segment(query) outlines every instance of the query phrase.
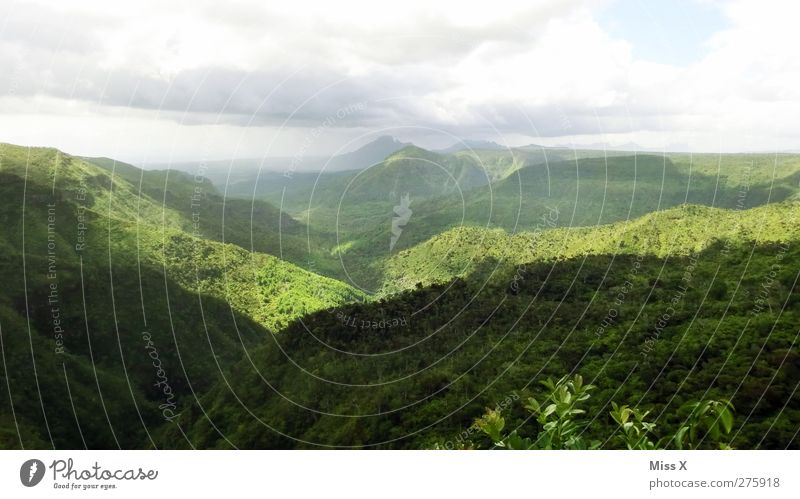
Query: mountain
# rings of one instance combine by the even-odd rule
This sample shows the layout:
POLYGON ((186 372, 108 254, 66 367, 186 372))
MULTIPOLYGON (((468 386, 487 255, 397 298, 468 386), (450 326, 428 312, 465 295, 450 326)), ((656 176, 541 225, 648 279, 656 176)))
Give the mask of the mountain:
POLYGON ((404 232, 405 240, 397 249, 409 247, 451 228, 465 226, 500 228, 513 232, 547 229, 551 225, 561 227, 595 226, 633 219, 654 212, 686 204, 742 209, 797 198, 800 184, 800 156, 748 156, 634 155, 552 161, 518 168, 496 182, 458 194, 424 200, 416 206, 417 214, 404 232), (556 221, 543 221, 543 217, 554 211, 559 212, 556 221))
POLYGON ((53 149, 29 148, 0 144, 0 218, 4 228, 0 235, 0 280, 0 337, 2 341, 4 390, 0 391, 0 447, 109 448, 136 448, 152 444, 151 431, 175 416, 193 399, 224 378, 230 367, 253 346, 274 335, 294 319, 311 312, 363 299, 363 294, 341 282, 314 274, 273 256, 203 236, 205 231, 215 232, 216 219, 207 222, 200 206, 209 197, 184 198, 197 185, 172 186, 158 194, 158 183, 172 174, 143 172, 125 164, 111 170, 53 149), (138 185, 125 178, 140 177, 138 185))
POLYGON ((324 171, 329 172, 348 170, 362 170, 370 167, 382 161, 389 156, 399 150, 411 145, 412 144, 402 142, 395 138, 390 136, 381 136, 354 151, 334 156, 324 166, 324 171))
MULTIPOLYGON (((787 265, 774 268, 777 254, 793 262, 800 256, 797 244, 730 244, 720 242, 699 252, 666 258, 642 255, 589 255, 557 261, 504 266, 465 278, 417 289, 380 301, 315 313, 292 326, 273 343, 265 344, 234 369, 237 385, 212 388, 197 407, 182 413, 179 426, 165 426, 157 437, 163 446, 226 448, 450 448, 458 440, 466 447, 487 444, 480 432, 465 431, 489 407, 501 410, 510 428, 532 424, 523 406, 542 379, 576 371, 597 387, 586 408, 588 414, 606 414, 611 401, 651 411, 661 433, 675 432, 685 419, 683 404, 700 399, 731 400, 736 414, 733 432, 724 442, 736 448, 799 448, 797 424, 800 419, 800 396, 794 388, 800 375, 796 345, 798 313, 797 270, 787 265), (765 276, 773 275, 768 295, 762 295, 765 276), (248 400, 247 411, 238 409, 238 400, 248 400)), ((611 437, 617 425, 608 417, 593 418, 584 436, 606 448, 619 448, 620 443, 611 437)))
POLYGON ((632 142, 622 143, 624 144, 613 145, 607 142, 597 142, 593 143, 573 144, 558 144, 554 146, 554 148, 573 149, 585 150, 604 151, 608 150, 613 151, 640 152, 662 152, 664 149, 652 148, 646 148, 636 143, 632 142))
MULTIPOLYGON (((352 188, 351 182, 365 183, 381 189, 383 185, 373 185, 380 182, 398 183, 394 177, 399 173, 422 173, 430 186, 423 189, 427 196, 448 193, 446 183, 452 185, 454 180, 459 184, 459 178, 450 179, 448 174, 463 175, 462 190, 503 178, 524 165, 543 161, 546 157, 541 151, 520 153, 504 151, 463 151, 452 154, 441 154, 411 145, 407 145, 383 158, 366 170, 331 172, 277 172, 261 171, 256 182, 251 181, 228 185, 227 195, 231 197, 264 200, 299 217, 317 202, 331 208, 337 206, 342 193, 352 188), (437 182, 445 186, 440 188, 432 187, 437 182), (404 171, 400 165, 404 163, 407 167, 404 171), (375 179, 368 182, 364 178, 375 179)), ((414 179, 407 179, 412 184, 414 179)))
POLYGON ((235 244, 247 250, 273 255, 305 268, 311 260, 315 263, 315 271, 333 277, 339 277, 337 262, 329 253, 336 242, 328 235, 306 227, 281 210, 264 201, 225 197, 205 176, 174 170, 144 170, 131 165, 104 158, 85 158, 85 160, 130 183, 139 195, 145 195, 176 216, 173 226, 200 237, 235 244), (313 248, 308 248, 307 239, 312 236, 318 244, 313 248))
POLYGON ((494 166, 483 164, 473 155, 442 155, 414 146, 407 146, 370 168, 357 172, 346 178, 329 176, 317 179, 311 189, 300 198, 304 211, 294 214, 310 227, 335 231, 337 242, 334 252, 353 284, 368 292, 375 291, 381 278, 380 259, 387 255, 400 240, 405 245, 401 226, 404 215, 412 217, 418 206, 430 199, 459 199, 474 188, 487 185, 496 178, 494 166))
POLYGON ((261 158, 241 158, 219 161, 195 161, 171 163, 155 163, 147 165, 147 169, 165 169, 181 171, 194 175, 199 172, 206 177, 222 192, 229 196, 251 198, 259 189, 270 188, 268 178, 290 178, 295 175, 311 174, 320 172, 331 173, 353 170, 363 170, 381 161, 391 154, 409 145, 391 136, 380 136, 353 151, 331 156, 322 156, 306 155, 300 150, 296 156, 272 156, 261 158))
POLYGON ((382 200, 395 197, 406 192, 413 193, 418 197, 426 198, 454 193, 489 183, 491 179, 473 159, 440 155, 415 146, 407 146, 387 157, 381 162, 353 177, 344 196, 346 202, 354 201, 358 202, 382 200))
MULTIPOLYGON (((451 154, 441 154, 410 146, 397 152, 368 170, 352 173, 313 175, 288 179, 281 190, 265 197, 319 232, 335 232, 336 242, 332 249, 349 280, 373 293, 395 278, 386 274, 386 258, 456 227, 500 228, 512 233, 563 227, 588 227, 616 223, 687 204, 735 209, 739 210, 798 198, 800 179, 800 156, 794 155, 630 154, 593 157, 592 152, 544 149, 524 151, 462 151, 451 154), (394 239, 396 208, 407 193, 411 215, 394 239), (542 220, 555 211, 555 220, 542 220)), ((324 245, 323 239, 312 237, 312 246, 324 245)))
POLYGON ((493 141, 464 139, 456 142, 450 146, 444 149, 438 150, 439 153, 446 154, 467 150, 488 150, 493 151, 508 150, 509 148, 500 145, 493 141))
MULTIPOLYGON (((488 262, 507 265, 518 265, 533 261, 553 262, 588 255, 647 255, 662 258, 677 255, 684 256, 703 251, 722 241, 735 245, 754 244, 779 244, 800 239, 800 202, 783 202, 746 210, 730 210, 692 205, 686 205, 647 214, 639 218, 606 225, 583 227, 562 227, 512 234, 500 229, 488 229, 484 227, 460 227, 446 231, 406 250, 395 253, 384 262, 384 287, 382 294, 387 295, 415 287, 420 283, 424 285, 447 282, 456 277, 465 277, 485 267, 488 262)), ((547 220, 557 225, 557 213, 547 213, 547 220)))
MULTIPOLYGON (((606 155, 558 150, 466 151, 442 154, 407 145, 366 170, 293 177, 299 184, 280 188, 281 209, 262 199, 231 197, 198 171, 146 170, 105 158, 77 158, 57 150, 0 144, 0 352, 0 448, 268 448, 323 447, 416 448, 447 447, 489 407, 501 407, 508 425, 526 425, 524 403, 540 379, 578 372, 598 388, 586 410, 606 416, 609 401, 653 410, 659 428, 672 433, 682 425, 684 402, 731 399, 737 416, 729 444, 739 448, 797 448, 800 406, 797 340, 800 157, 796 155, 606 155)), ((614 422, 600 416, 587 429, 587 436, 617 449, 614 422)), ((467 434, 464 447, 486 445, 479 433, 467 434)))

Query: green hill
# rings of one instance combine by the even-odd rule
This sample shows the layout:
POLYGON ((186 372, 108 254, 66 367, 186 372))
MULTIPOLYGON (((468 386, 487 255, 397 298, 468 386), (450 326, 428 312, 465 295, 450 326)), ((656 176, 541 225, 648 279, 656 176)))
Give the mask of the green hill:
MULTIPOLYGON (((175 170, 143 170, 131 165, 104 158, 88 158, 87 161, 97 165, 133 186, 135 194, 146 197, 155 205, 170 213, 169 225, 199 237, 235 244, 247 250, 270 254, 305 268, 310 260, 315 262, 313 271, 334 277, 340 277, 338 261, 330 254, 335 242, 331 235, 307 227, 267 202, 226 197, 204 176, 175 170), (309 245, 309 239, 315 241, 315 245, 309 245)), ((159 219, 154 217, 146 217, 153 222, 159 219)))
POLYGON ((478 433, 462 433, 489 407, 501 407, 510 432, 529 415, 522 406, 539 380, 575 372, 599 387, 585 407, 591 421, 586 437, 613 449, 619 443, 607 438, 617 425, 607 416, 612 401, 651 410, 651 417, 665 433, 674 432, 683 420, 679 408, 685 403, 709 398, 731 400, 737 415, 729 443, 736 448, 799 448, 797 428, 800 417, 800 396, 795 389, 800 374, 796 347, 798 312, 796 267, 779 262, 795 262, 800 254, 795 244, 716 244, 694 254, 664 258, 629 255, 586 256, 559 261, 500 267, 493 273, 418 289, 378 302, 315 313, 295 323, 273 343, 264 345, 233 370, 237 385, 217 385, 201 402, 208 410, 190 409, 179 419, 190 443, 173 426, 158 435, 169 446, 264 448, 348 447, 407 448, 452 447, 454 442, 485 444, 478 433), (765 279, 770 283, 769 292, 763 295, 765 279))
POLYGON ((528 166, 490 186, 474 189, 462 200, 454 197, 431 200, 417 205, 419 216, 408 228, 406 244, 410 245, 424 240, 448 228, 463 225, 498 227, 515 232, 534 229, 541 223, 541 218, 555 207, 559 212, 558 226, 592 226, 637 218, 645 214, 689 203, 722 208, 743 209, 791 199, 797 195, 800 178, 800 156, 777 156, 780 168, 776 169, 768 156, 749 157, 741 154, 720 161, 718 171, 713 170, 712 157, 703 157, 690 163, 687 158, 649 155, 600 158, 588 158, 528 166))
MULTIPOLYGON (((510 234, 502 229, 489 229, 477 227, 461 227, 447 231, 413 247, 395 254, 384 262, 384 287, 381 294, 386 294, 412 288, 419 282, 425 284, 448 281, 454 277, 468 275, 489 261, 519 264, 531 261, 555 261, 586 255, 615 254, 632 254, 657 256, 684 255, 705 249, 720 241, 728 241, 739 245, 750 240, 759 243, 778 243, 800 239, 800 202, 786 202, 745 210, 729 210, 691 205, 687 205, 652 213, 633 220, 591 227, 550 227, 550 223, 543 224, 542 230, 510 234)), ((557 226, 559 214, 549 212, 546 219, 557 226)))
MULTIPOLYGON (((798 448, 796 430, 800 416, 796 343, 798 231, 796 156, 730 156, 715 171, 714 156, 580 158, 536 164, 494 151, 462 151, 446 156, 414 149, 404 149, 351 182, 354 204, 337 211, 323 206, 342 195, 328 188, 320 193, 321 223, 304 224, 265 202, 225 198, 204 177, 172 171, 146 171, 110 160, 75 158, 56 150, 0 145, 0 280, 0 351, 0 448, 376 447, 407 448, 446 446, 489 407, 501 404, 508 424, 521 424, 528 412, 507 400, 524 399, 533 382, 574 372, 600 387, 590 401, 589 413, 607 415, 610 402, 646 407, 666 433, 680 426, 682 403, 710 398, 733 401, 737 416, 730 443, 737 448, 798 448), (386 191, 417 188, 396 249, 388 248, 396 201, 386 191), (474 185, 453 205, 454 184, 440 183, 424 162, 444 161, 448 179, 474 185), (370 298, 351 286, 288 262, 373 285, 380 295, 370 298), (479 186, 473 160, 495 161, 479 186)), ((615 426, 607 416, 592 420, 588 437, 608 436, 615 426)))
POLYGON ((444 155, 409 147, 397 152, 381 164, 350 177, 321 174, 298 182, 307 182, 308 189, 280 191, 283 201, 302 198, 300 218, 320 232, 310 238, 312 247, 330 247, 340 261, 338 276, 375 293, 396 277, 385 272, 384 260, 451 229, 462 227, 501 228, 514 233, 557 227, 592 227, 630 220, 652 213, 690 204, 739 210, 796 199, 800 182, 800 155, 696 155, 674 154, 661 155, 558 149, 495 151, 465 151, 444 155), (390 246, 396 208, 405 194, 409 194, 411 215, 394 244, 390 246), (335 245, 321 235, 326 232, 335 234, 335 245), (555 210, 558 218, 543 222, 555 210))
POLYGON ((154 198, 152 193, 96 165, 52 149, 25 148, 2 144, 0 148, 0 219, 4 228, 0 235, 0 281, 0 330, 2 342, 4 390, 0 391, 0 443, 2 447, 130 448, 148 445, 150 431, 164 423, 170 409, 175 414, 215 383, 246 351, 303 314, 364 298, 360 293, 345 284, 303 270, 272 256, 186 233, 186 212, 154 198))

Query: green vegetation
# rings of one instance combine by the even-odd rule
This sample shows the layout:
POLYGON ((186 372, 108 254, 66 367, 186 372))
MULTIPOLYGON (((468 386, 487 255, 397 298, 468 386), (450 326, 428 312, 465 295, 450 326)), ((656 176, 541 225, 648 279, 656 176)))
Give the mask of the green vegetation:
POLYGON ((136 203, 139 210, 144 205, 160 211, 139 215, 141 219, 178 229, 198 237, 234 244, 250 251, 270 254, 306 268, 311 260, 315 263, 313 271, 330 276, 338 276, 338 260, 329 253, 334 240, 332 235, 319 232, 302 225, 285 213, 262 201, 255 201, 225 197, 198 171, 193 174, 172 170, 157 170, 145 171, 130 165, 103 158, 91 158, 90 162, 101 167, 117 179, 125 180, 133 190, 124 194, 134 199, 143 198, 148 201, 136 203), (309 238, 319 243, 313 246, 309 244, 309 238))
POLYGON ((368 169, 332 174, 299 174, 263 196, 282 196, 284 212, 262 199, 228 197, 198 172, 146 171, 108 159, 80 159, 55 150, 0 145, 0 277, 4 285, 0 295, 0 448, 231 448, 361 447, 378 448, 797 448, 800 416, 797 277, 800 162, 796 155, 627 155, 539 148, 440 154, 408 146, 368 169), (413 213, 390 252, 393 209, 407 192, 413 213), (376 292, 369 296, 346 281, 376 292))
MULTIPOLYGON (((688 205, 649 214, 637 219, 602 226, 559 228, 510 234, 501 229, 466 227, 449 230, 407 250, 392 255, 384 264, 384 281, 383 295, 414 287, 418 283, 427 284, 447 281, 457 276, 467 276, 490 260, 512 264, 521 264, 532 261, 557 261, 587 255, 618 254, 654 255, 660 257, 689 254, 701 251, 720 241, 739 244, 751 241, 761 244, 786 242, 800 239, 800 202, 784 202, 747 210, 727 210, 688 205)), ((549 210, 545 215, 543 227, 547 229, 551 223, 555 226, 561 213, 549 210)))
MULTIPOLYGON (((321 446, 414 448, 449 447, 486 407, 502 406, 507 428, 516 428, 531 415, 526 409, 505 401, 528 398, 531 384, 577 370, 596 388, 582 409, 593 416, 583 434, 586 442, 601 440, 603 448, 627 447, 627 442, 608 438, 618 425, 610 414, 612 401, 652 411, 641 422, 656 423, 661 436, 675 436, 685 424, 685 404, 715 400, 730 400, 740 416, 720 441, 735 448, 796 448, 800 403, 797 392, 798 372, 796 268, 788 263, 800 257, 796 243, 730 244, 720 241, 700 252, 684 256, 596 255, 516 266, 491 264, 491 271, 402 293, 380 301, 314 313, 296 322, 233 369, 237 386, 215 386, 201 402, 206 412, 194 408, 182 414, 181 427, 193 445, 203 447, 279 448, 321 446)), ((175 428, 165 428, 164 445, 187 445, 175 428)))
POLYGON ((275 257, 188 234, 181 229, 188 222, 179 205, 190 200, 173 190, 175 209, 154 197, 159 183, 147 175, 139 185, 129 182, 127 174, 143 175, 130 167, 125 175, 114 175, 95 165, 52 149, 32 149, 3 145, 0 149, 0 219, 4 225, 0 237, 0 278, 4 284, 0 299, 3 364, 0 398, 0 446, 5 447, 107 448, 152 446, 149 434, 185 403, 209 389, 245 352, 300 315, 364 298, 359 292, 337 281, 313 274, 275 257))
POLYGON ((248 199, 263 199, 280 206, 314 230, 309 239, 310 246, 321 250, 311 257, 318 271, 343 280, 348 280, 373 293, 397 292, 397 276, 392 273, 394 253, 414 247, 453 229, 500 228, 514 234, 560 227, 590 227, 617 224, 689 204, 740 211, 759 206, 796 200, 800 183, 800 155, 725 155, 647 154, 538 148, 491 151, 461 151, 450 154, 439 154, 409 146, 364 171, 296 175, 291 178, 273 179, 277 174, 263 173, 256 189, 243 194, 248 199), (395 207, 406 193, 410 197, 413 214, 390 252, 389 244, 395 207))
MULTIPOLYGON (((600 448, 604 443, 599 440, 588 441, 583 435, 589 425, 583 405, 591 396, 594 385, 585 385, 580 374, 570 378, 566 376, 555 382, 551 377, 541 382, 548 390, 542 403, 533 397, 528 398, 525 407, 541 428, 534 439, 521 436, 518 428, 506 433, 506 422, 500 409, 488 409, 483 416, 475 420, 474 426, 490 438, 493 448, 511 450, 583 450, 600 448)), ((611 417, 618 426, 614 433, 606 438, 606 442, 614 438, 627 450, 650 450, 670 448, 678 449, 710 447, 731 448, 720 440, 729 435, 733 428, 733 418, 732 405, 728 401, 705 400, 688 404, 680 410, 687 416, 674 435, 668 435, 655 442, 651 439, 657 425, 646 420, 650 412, 611 402, 611 417)), ((481 442, 459 442, 461 448, 475 448, 481 442)))

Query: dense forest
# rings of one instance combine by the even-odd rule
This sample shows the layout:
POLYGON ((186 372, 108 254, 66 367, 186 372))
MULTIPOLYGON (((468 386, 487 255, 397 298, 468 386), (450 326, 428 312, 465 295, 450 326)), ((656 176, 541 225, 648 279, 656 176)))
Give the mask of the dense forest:
POLYGON ((363 299, 363 295, 346 284, 305 271, 276 257, 198 236, 213 229, 217 218, 205 217, 197 231, 182 230, 192 226, 191 197, 178 197, 177 210, 147 194, 146 182, 134 183, 83 160, 49 149, 32 149, 3 145, 0 218, 4 222, 0 240, 0 276, 4 285, 0 297, 4 390, 0 390, 2 447, 140 447, 148 444, 148 434, 165 421, 162 413, 181 398, 203 393, 248 349, 291 320, 312 311, 363 299))
POLYGON ((343 307, 335 312, 323 311, 302 318, 233 368, 234 384, 218 386, 182 417, 179 426, 166 428, 166 445, 221 447, 369 446, 415 448, 446 445, 488 408, 513 400, 503 409, 509 425, 524 424, 527 412, 517 399, 524 399, 539 380, 576 372, 598 387, 585 409, 593 416, 587 435, 605 441, 615 426, 609 414, 612 402, 648 408, 663 428, 676 430, 682 419, 677 409, 690 402, 709 398, 730 400, 738 417, 728 443, 735 448, 798 446, 798 384, 797 316, 796 268, 783 265, 770 280, 769 293, 762 298, 763 285, 777 259, 792 261, 799 256, 797 249, 779 244, 731 246, 718 244, 694 255, 671 257, 668 262, 652 256, 606 255, 480 271, 468 280, 459 279, 407 292, 376 303, 343 307))
POLYGON ((558 150, 470 151, 435 153, 407 145, 364 170, 298 175, 293 188, 263 189, 245 179, 238 198, 197 171, 145 170, 109 159, 75 157, 56 150, 0 144, 0 280, 0 448, 9 448, 677 448, 800 448, 800 418, 797 281, 800 159, 797 155, 664 156, 558 150), (409 192, 413 213, 394 247, 390 247, 392 209, 409 192), (556 424, 534 400, 564 405, 556 424), (579 409, 563 398, 581 398, 579 409), (554 437, 552 428, 570 429, 554 437))

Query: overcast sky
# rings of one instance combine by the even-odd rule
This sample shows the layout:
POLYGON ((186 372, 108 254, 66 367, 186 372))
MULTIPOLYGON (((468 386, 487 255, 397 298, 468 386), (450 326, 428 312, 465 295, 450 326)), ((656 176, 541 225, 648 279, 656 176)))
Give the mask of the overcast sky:
POLYGON ((594 1, 565 0, 491 1, 262 1, 44 1, 0 2, 0 142, 54 146, 74 154, 111 156, 136 163, 158 161, 332 153, 349 150, 383 133, 427 147, 446 147, 458 137, 493 140, 502 144, 636 143, 646 147, 706 151, 800 150, 800 34, 796 4, 766 0, 594 1))

